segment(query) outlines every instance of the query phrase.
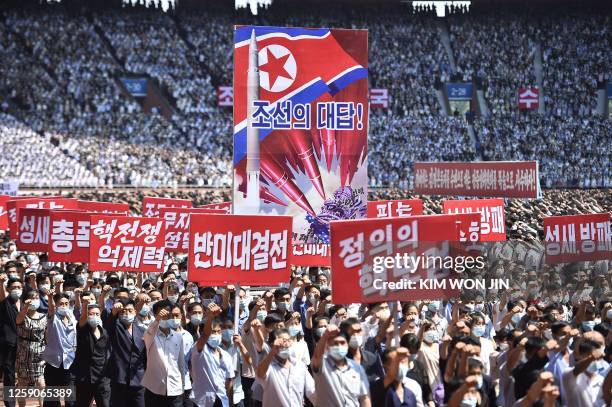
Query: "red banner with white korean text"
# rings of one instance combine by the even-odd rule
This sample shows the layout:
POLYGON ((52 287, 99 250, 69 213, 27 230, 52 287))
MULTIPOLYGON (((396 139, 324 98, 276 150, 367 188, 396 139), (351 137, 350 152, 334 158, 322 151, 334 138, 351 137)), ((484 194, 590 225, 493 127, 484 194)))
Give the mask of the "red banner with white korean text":
POLYGON ((479 214, 461 214, 459 215, 428 215, 400 218, 396 217, 390 218, 338 221, 331 222, 331 242, 333 303, 369 303, 381 301, 400 300, 404 301, 448 298, 457 296, 460 290, 461 273, 477 264, 476 258, 469 261, 463 256, 465 263, 460 264, 458 258, 468 252, 471 244, 477 244, 479 240, 479 214))
POLYGON ((159 272, 163 271, 165 233, 164 222, 159 218, 92 215, 90 222, 90 258, 89 269, 93 271, 113 271, 118 270, 136 272, 159 272))
POLYGON ((312 266, 331 267, 331 253, 329 244, 319 244, 311 243, 309 244, 299 244, 293 245, 291 265, 298 266, 312 266))
POLYGON ((48 209, 28 208, 21 208, 18 212, 17 226, 19 231, 16 245, 19 250, 37 252, 46 252, 49 241, 49 234, 50 214, 48 209))
POLYGON ((545 263, 550 264, 565 263, 579 261, 612 259, 611 217, 609 213, 544 217, 544 229, 545 263))
POLYGON ((12 238, 17 238, 18 232, 17 222, 18 220, 18 213, 21 208, 55 209, 77 209, 78 202, 77 199, 72 198, 52 197, 28 197, 24 199, 16 198, 8 201, 7 204, 8 212, 9 230, 12 238))
POLYGON ((491 162, 414 162, 414 187, 415 193, 433 195, 471 196, 526 198, 539 198, 541 194, 539 182, 538 165, 537 161, 505 161, 491 162))
POLYGON ((147 217, 156 217, 160 216, 159 211, 160 208, 174 207, 185 208, 191 208, 193 205, 191 200, 185 199, 166 198, 154 197, 147 196, 143 198, 142 207, 142 216, 147 217))
POLYGON ((197 208, 208 209, 221 210, 225 210, 226 214, 231 214, 232 212, 232 203, 230 202, 221 202, 223 203, 210 204, 202 205, 197 208))
POLYGON ((367 218, 402 217, 419 215, 423 215, 423 203, 421 199, 407 199, 405 200, 393 200, 371 201, 367 201, 367 218))
POLYGON ((14 198, 8 195, 0 195, 0 230, 8 230, 9 223, 8 222, 8 210, 7 205, 8 201, 14 198))
POLYGON ((224 215, 192 214, 190 221, 190 231, 188 271, 190 280, 206 285, 240 284, 253 286, 274 285, 288 281, 290 276, 290 268, 292 225, 292 218, 288 216, 224 215))
POLYGON ((125 203, 98 202, 96 201, 88 201, 78 200, 78 209, 84 210, 86 211, 104 214, 109 214, 124 215, 126 216, 130 214, 130 209, 129 204, 125 203))
POLYGON ((506 241, 504 203, 503 199, 481 199, 479 200, 444 200, 443 205, 445 214, 474 213, 479 213, 481 217, 480 224, 481 241, 506 241))
POLYGON ((85 263, 89 262, 89 249, 90 221, 91 213, 83 211, 61 210, 52 210, 50 213, 50 233, 48 249, 48 260, 54 262, 78 262, 85 263))
POLYGON ((160 216, 164 221, 166 231, 165 242, 166 252, 184 253, 188 253, 189 239, 190 214, 198 213, 205 214, 226 214, 225 209, 182 208, 159 208, 160 216))

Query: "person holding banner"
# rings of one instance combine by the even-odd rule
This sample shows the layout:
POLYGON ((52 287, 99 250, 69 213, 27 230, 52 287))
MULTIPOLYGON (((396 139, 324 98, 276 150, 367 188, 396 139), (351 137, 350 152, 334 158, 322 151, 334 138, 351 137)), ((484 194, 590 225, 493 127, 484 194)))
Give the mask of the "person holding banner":
POLYGON ((263 406, 281 406, 285 407, 302 406, 306 397, 316 405, 326 405, 327 401, 321 398, 319 403, 315 398, 315 383, 305 364, 295 357, 292 350, 294 340, 287 329, 279 328, 270 333, 269 339, 270 351, 262 360, 256 370, 257 378, 263 389, 263 406))
POLYGON ((346 357, 348 353, 348 340, 335 325, 329 325, 316 346, 311 362, 311 366, 317 391, 317 401, 316 406, 347 407, 371 407, 369 383, 363 367, 356 362, 346 357))

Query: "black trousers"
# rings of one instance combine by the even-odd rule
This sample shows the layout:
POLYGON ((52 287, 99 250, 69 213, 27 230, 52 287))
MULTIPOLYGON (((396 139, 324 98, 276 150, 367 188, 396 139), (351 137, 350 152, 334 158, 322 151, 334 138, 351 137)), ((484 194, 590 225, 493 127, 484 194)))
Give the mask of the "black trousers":
MULTIPOLYGON (((45 366, 44 374, 45 384, 46 387, 65 386, 74 386, 75 382, 74 376, 69 369, 64 369, 63 365, 58 368, 54 367, 48 363, 45 366)), ((44 401, 43 407, 60 407, 60 401, 44 401)), ((72 401, 66 401, 64 405, 67 407, 74 407, 76 402, 72 401)))
POLYGON ((183 394, 175 396, 170 396, 158 395, 152 392, 145 388, 145 407, 183 407, 183 394))
POLYGON ((141 386, 133 386, 117 383, 111 383, 111 406, 116 407, 145 407, 145 388, 141 386))
MULTIPOLYGON (((4 387, 15 386, 16 384, 15 372, 16 356, 16 346, 14 345, 4 343, 0 345, 0 363, 3 374, 3 383, 4 387)), ((7 407, 15 407, 15 401, 4 401, 4 405, 7 407)))
POLYGON ((96 383, 81 382, 76 384, 77 397, 76 398, 76 407, 90 407, 92 400, 95 400, 97 407, 110 407, 110 399, 111 395, 110 386, 110 381, 108 378, 104 378, 96 383))
POLYGON ((252 398, 252 390, 251 388, 255 380, 256 379, 252 378, 242 376, 241 379, 242 386, 244 393, 245 396, 244 401, 244 406, 247 407, 252 407, 254 406, 251 396, 252 398))

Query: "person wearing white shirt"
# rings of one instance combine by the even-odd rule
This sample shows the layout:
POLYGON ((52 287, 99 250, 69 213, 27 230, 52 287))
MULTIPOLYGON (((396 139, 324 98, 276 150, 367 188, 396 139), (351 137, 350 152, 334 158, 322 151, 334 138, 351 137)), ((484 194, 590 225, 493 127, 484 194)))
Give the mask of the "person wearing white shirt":
POLYGON ((225 350, 228 353, 232 360, 232 365, 234 369, 235 377, 233 387, 233 403, 238 406, 245 398, 245 394, 240 375, 242 370, 250 367, 252 363, 251 357, 248 350, 242 342, 241 336, 234 332, 234 325, 232 319, 227 319, 222 322, 222 338, 221 349, 225 350))
POLYGON ((222 311, 218 305, 212 303, 207 305, 206 314, 206 321, 204 325, 200 325, 201 333, 191 352, 191 365, 193 381, 190 400, 200 407, 229 407, 233 396, 233 380, 235 376, 235 370, 231 356, 224 350, 220 346, 222 342, 222 325, 218 318, 222 311))
POLYGON ((183 335, 175 330, 181 325, 181 308, 167 300, 161 300, 154 305, 154 312, 156 319, 149 326, 144 335, 144 340, 147 350, 147 366, 141 383, 145 388, 145 404, 149 406, 164 407, 175 407, 182 406, 183 402, 182 398, 185 387, 185 357, 183 335))
POLYGON ((259 365, 256 372, 257 380, 263 387, 263 406, 277 406, 290 407, 303 405, 305 396, 316 405, 314 398, 315 386, 314 381, 305 364, 300 360, 292 356, 292 347, 294 339, 286 328, 280 328, 271 333, 269 339, 271 350, 259 365))
POLYGON ((604 360, 603 341, 602 336, 602 342, 590 339, 583 339, 574 353, 576 360, 575 366, 564 371, 562 375, 562 381, 565 394, 564 405, 570 407, 590 407, 597 406, 596 402, 603 385, 604 378, 609 369, 609 363, 604 360))

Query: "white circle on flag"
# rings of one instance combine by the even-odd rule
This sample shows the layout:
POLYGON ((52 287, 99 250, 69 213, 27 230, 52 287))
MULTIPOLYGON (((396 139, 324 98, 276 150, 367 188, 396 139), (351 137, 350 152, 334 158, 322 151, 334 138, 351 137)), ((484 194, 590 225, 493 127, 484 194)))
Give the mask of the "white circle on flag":
POLYGON ((267 91, 272 92, 282 92, 291 86, 295 80, 297 72, 297 65, 294 57, 286 47, 276 44, 272 44, 261 49, 258 54, 260 81, 260 86, 267 91), (271 53, 272 58, 268 58, 271 53))

